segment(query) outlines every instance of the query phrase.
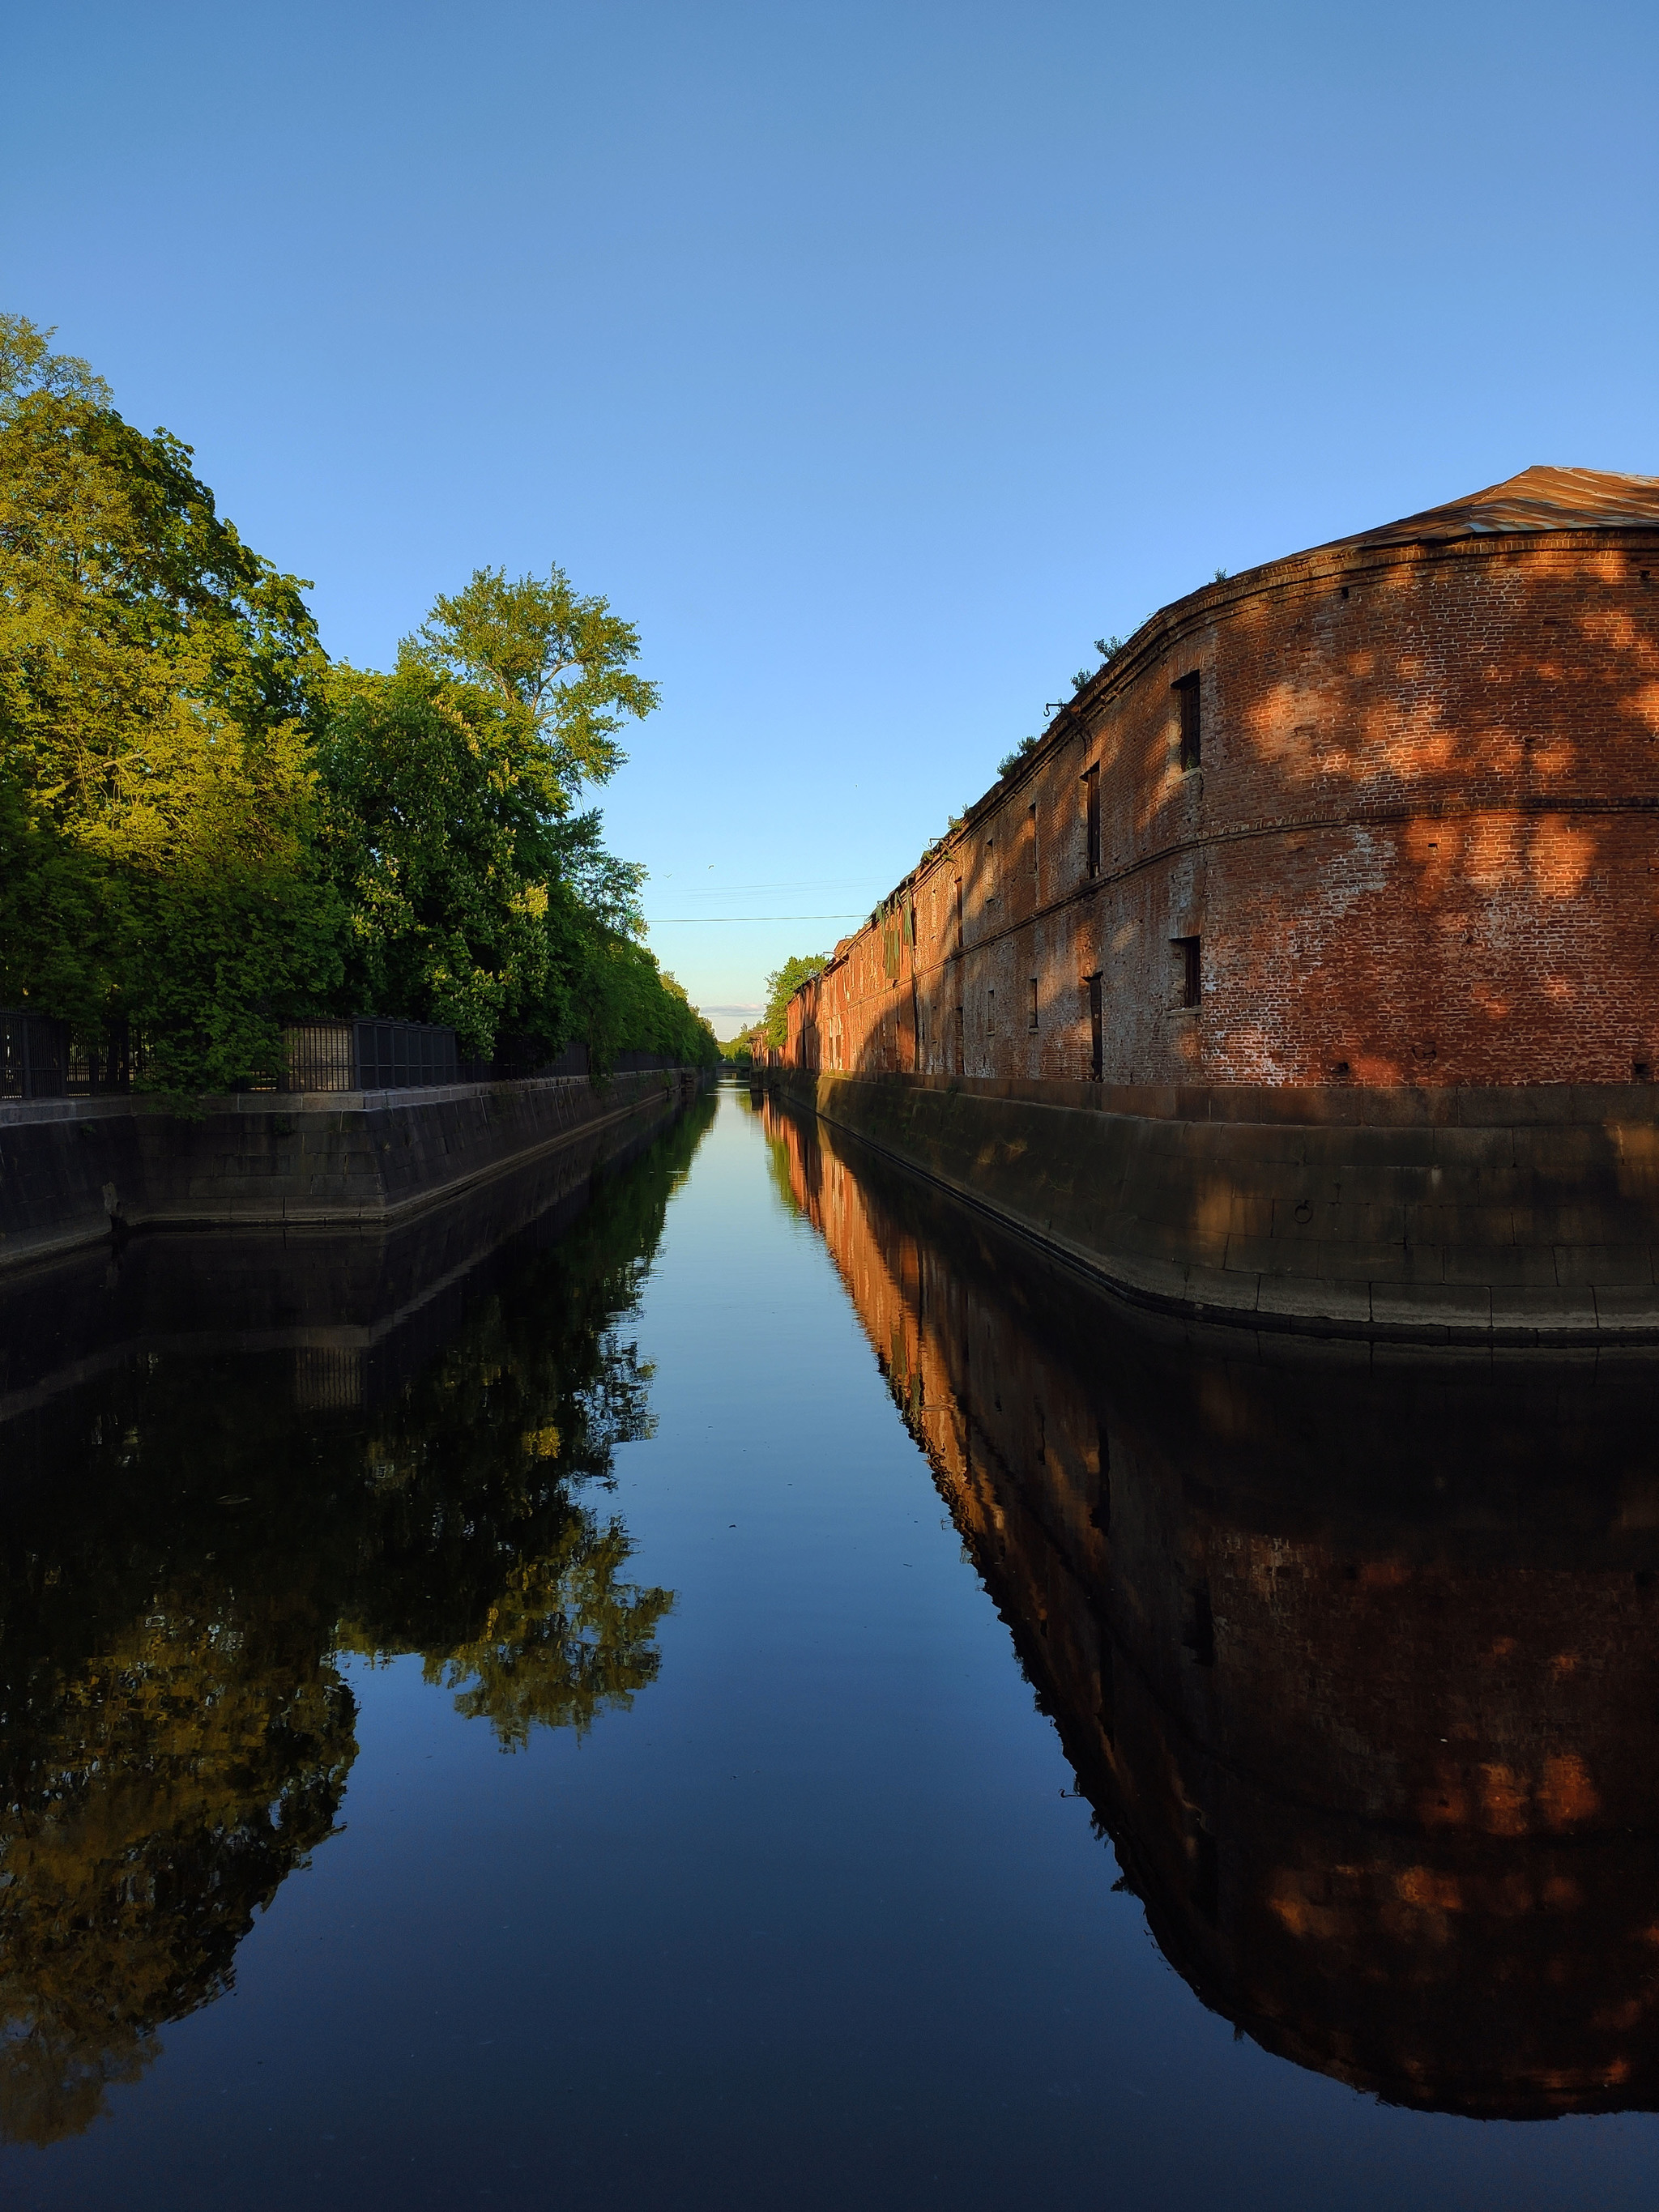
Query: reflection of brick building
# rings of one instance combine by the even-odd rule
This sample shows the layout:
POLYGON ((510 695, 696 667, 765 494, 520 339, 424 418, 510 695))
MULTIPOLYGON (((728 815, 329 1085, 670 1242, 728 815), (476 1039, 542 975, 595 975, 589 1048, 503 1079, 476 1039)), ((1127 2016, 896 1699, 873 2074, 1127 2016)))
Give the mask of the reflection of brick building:
MULTIPOLYGON (((1352 1218, 1318 1227, 1330 1253, 1294 1252, 1293 1199, 1258 1160, 1206 1139, 1230 1196, 1160 1243, 1114 1229, 1077 1240, 1111 1261, 1140 1255, 1208 1272, 1193 1304, 1255 1309, 1261 1280, 1593 1291, 1655 1283, 1648 1223, 1635 1234, 1577 1181, 1587 1159, 1617 1170, 1633 1146, 1610 1130, 1641 1127, 1632 1171, 1647 1197, 1659 1048, 1659 480, 1540 468, 1462 501, 1211 585, 1154 616, 793 1002, 787 1062, 800 1078, 1020 1090, 1027 1101, 1169 1124, 1530 1127, 1531 1157, 1453 1146, 1439 1162, 1446 1203, 1528 1209, 1526 1222, 1412 1224, 1388 1209, 1429 1193, 1396 1178, 1355 1198, 1352 1218), (1447 1271, 1446 1243, 1534 1255, 1447 1271), (1498 1165, 1543 1173, 1493 1197, 1479 1174, 1498 1165), (1639 1247, 1639 1257, 1558 1261, 1555 1248, 1639 1247), (1575 1132, 1540 1152, 1538 1128, 1575 1132)), ((1322 1143, 1328 1183, 1358 1193, 1364 1170, 1419 1164, 1409 1142, 1322 1143)), ((1314 1295, 1325 1319, 1370 1321, 1367 1297, 1314 1295)), ((1569 1302, 1518 1327, 1568 1326, 1569 1302)), ((841 1088, 842 1119, 869 1110, 841 1088)))
POLYGON ((1262 1365, 1227 1332, 1204 1344, 1156 1334, 1017 1261, 1012 1249, 806 1118, 771 1115, 796 1200, 825 1237, 878 1358, 1166 1954, 1202 1996, 1274 2051, 1399 2102, 1468 2112, 1523 2116, 1659 2104, 1659 1491, 1647 1470, 1655 1387, 1648 1370, 1433 1369, 1262 1365))

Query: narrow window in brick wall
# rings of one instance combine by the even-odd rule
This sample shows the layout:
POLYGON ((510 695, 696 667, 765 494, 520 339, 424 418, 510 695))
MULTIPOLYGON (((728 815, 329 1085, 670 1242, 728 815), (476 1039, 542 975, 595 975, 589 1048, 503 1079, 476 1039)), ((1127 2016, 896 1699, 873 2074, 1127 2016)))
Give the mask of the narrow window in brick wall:
POLYGON ((1028 1013, 1028 1030, 1035 1032, 1038 1028, 1038 987, 1037 979, 1034 977, 1029 981, 1028 1013))
POLYGON ((965 1073, 965 1030, 963 1006, 958 1004, 954 1008, 955 1072, 960 1074, 965 1073))
POLYGON ((987 994, 987 1001, 985 1027, 988 1037, 995 1033, 995 989, 989 989, 987 994))
POLYGON ((1196 935, 1171 940, 1176 957, 1176 1003, 1182 1008, 1197 1008, 1201 1000, 1201 939, 1196 935))
POLYGON ((1101 828, 1099 772, 1097 764, 1087 769, 1083 778, 1085 789, 1087 873, 1091 877, 1099 874, 1101 863, 1101 828))
POLYGON ((1103 1073, 1103 975, 1097 973, 1086 978, 1091 1039, 1091 1079, 1101 1080, 1103 1073))
POLYGON ((1198 769, 1201 763, 1201 705, 1199 672, 1194 672, 1178 680, 1172 688, 1178 701, 1180 722, 1179 738, 1179 766, 1183 774, 1198 769))
POLYGON ((1030 870, 1034 884, 1037 879, 1038 872, 1037 811, 1036 805, 1032 804, 1028 809, 1028 836, 1030 870))

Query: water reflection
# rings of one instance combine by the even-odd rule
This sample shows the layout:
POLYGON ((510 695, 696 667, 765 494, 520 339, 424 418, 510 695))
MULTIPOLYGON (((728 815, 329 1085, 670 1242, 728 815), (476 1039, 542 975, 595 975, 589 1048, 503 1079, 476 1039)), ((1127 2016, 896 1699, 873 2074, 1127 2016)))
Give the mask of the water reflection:
POLYGON ((160 2050, 155 2030, 222 1994, 254 1914, 332 1831, 357 1745, 343 1656, 419 1654, 425 1674, 513 1751, 538 1726, 586 1729, 653 1680, 656 1631, 672 1595, 627 1580, 628 1532, 599 1502, 617 1443, 650 1433, 649 1372, 624 1332, 667 1205, 712 1115, 705 1099, 630 1166, 590 1144, 394 1238, 141 1237, 113 1269, 100 1257, 12 1287, 0 1310, 0 1453, 6 1504, 0 1571, 0 2136, 40 2145, 86 2127, 111 2082, 136 2078, 160 2050))
POLYGON ((1586 1354, 1577 1362, 1401 1358, 1141 1322, 1058 1275, 847 1139, 768 1104, 765 1129, 787 1200, 824 1236, 902 1416, 919 1443, 1162 1950, 1202 1999, 1273 2051, 1401 2105, 1522 2118, 1659 2105, 1659 1493, 1652 1360, 1586 1354))

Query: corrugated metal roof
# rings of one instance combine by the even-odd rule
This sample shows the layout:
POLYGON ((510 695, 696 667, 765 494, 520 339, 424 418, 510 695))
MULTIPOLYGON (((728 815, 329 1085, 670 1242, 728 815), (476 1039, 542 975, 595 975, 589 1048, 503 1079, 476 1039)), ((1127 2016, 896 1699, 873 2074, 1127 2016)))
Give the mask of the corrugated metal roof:
POLYGON ((1333 544, 1380 544, 1439 541, 1474 535, 1532 532, 1659 526, 1659 477, 1573 468, 1534 466, 1504 482, 1460 499, 1376 529, 1358 532, 1333 544))

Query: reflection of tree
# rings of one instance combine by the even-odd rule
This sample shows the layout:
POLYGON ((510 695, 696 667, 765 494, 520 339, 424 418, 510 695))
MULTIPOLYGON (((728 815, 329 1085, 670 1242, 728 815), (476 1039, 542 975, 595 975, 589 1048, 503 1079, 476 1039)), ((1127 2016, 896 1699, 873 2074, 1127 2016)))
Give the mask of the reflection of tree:
POLYGON ((480 1635, 443 1658, 427 1656, 425 1677, 461 1690, 456 1708, 469 1717, 488 1717, 504 1749, 522 1748, 533 1725, 572 1726, 584 1735, 601 1711, 630 1706, 633 1692, 654 1679, 659 1660, 652 1643, 659 1621, 672 1603, 672 1594, 659 1589, 640 1589, 618 1580, 618 1571, 632 1547, 616 1519, 602 1527, 585 1514, 573 1518, 558 1553, 526 1562, 512 1570, 480 1635))
POLYGON ((507 1262, 438 1356, 375 1412, 306 1413, 296 1404, 289 1355, 261 1353, 204 1361, 144 1356, 88 1385, 66 1407, 32 1469, 21 1452, 0 1550, 0 2136, 42 2144, 85 2127, 100 2109, 106 2084, 136 2078, 159 2048, 155 2029, 224 1993, 253 1914, 331 1831, 355 1750, 353 1698, 333 1663, 337 1652, 412 1653, 511 1749, 538 1725, 587 1728, 655 1676, 654 1634, 672 1594, 626 1582, 627 1531, 581 1503, 581 1487, 609 1482, 616 1445, 650 1434, 649 1368, 617 1329, 631 1311, 671 1194, 708 1122, 708 1105, 684 1117, 631 1171, 605 1185, 563 1242, 507 1262))
POLYGON ((259 1604, 252 1613, 202 1583, 164 1592, 77 1670, 57 1702, 8 1732, 0 1981, 0 2131, 11 2139, 43 2142, 83 2127, 99 2109, 106 2081, 134 2078, 156 2049, 153 2029, 219 1996, 231 1983, 234 1948, 285 1876, 331 1829, 355 1746, 351 1695, 325 1657, 295 1650, 278 1610, 259 1604))

